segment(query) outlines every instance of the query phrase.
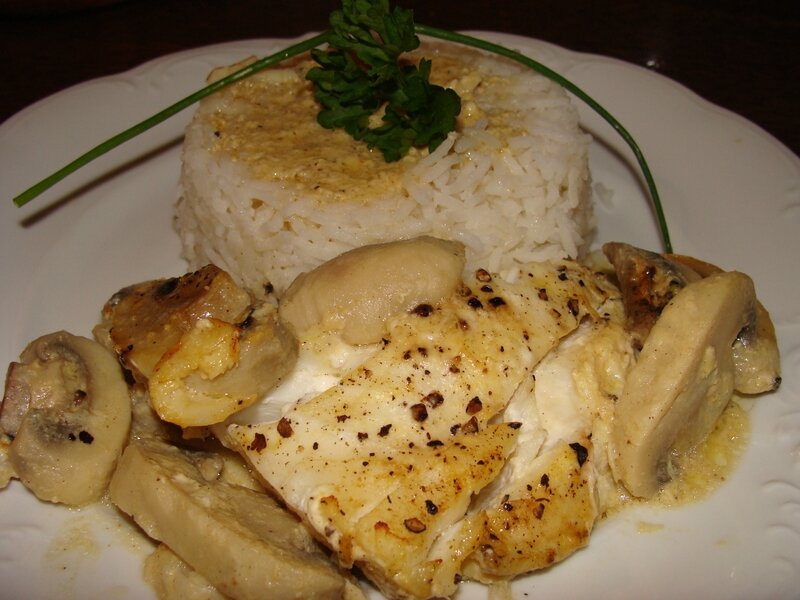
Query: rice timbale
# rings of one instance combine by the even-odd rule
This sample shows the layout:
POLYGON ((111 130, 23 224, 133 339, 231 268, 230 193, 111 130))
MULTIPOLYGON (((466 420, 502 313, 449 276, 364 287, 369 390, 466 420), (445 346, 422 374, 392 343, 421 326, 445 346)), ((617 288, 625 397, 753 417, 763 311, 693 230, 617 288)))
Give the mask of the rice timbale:
MULTIPOLYGON (((432 82, 454 89, 463 99, 457 129, 433 152, 414 149, 400 161, 387 163, 378 149, 370 149, 341 130, 326 130, 315 121, 319 108, 305 74, 315 63, 306 55, 228 87, 201 102, 185 135, 180 193, 174 222, 182 240, 184 256, 193 268, 211 262, 236 275, 250 290, 261 290, 268 282, 280 293, 298 275, 353 247, 425 234, 464 242, 467 253, 467 270, 482 267, 513 279, 517 263, 578 256, 588 244, 592 229, 588 159, 589 136, 579 129, 577 112, 563 89, 547 79, 508 60, 450 46, 426 44, 414 54, 433 59, 432 82)), ((226 73, 223 68, 210 76, 217 79, 226 73)))

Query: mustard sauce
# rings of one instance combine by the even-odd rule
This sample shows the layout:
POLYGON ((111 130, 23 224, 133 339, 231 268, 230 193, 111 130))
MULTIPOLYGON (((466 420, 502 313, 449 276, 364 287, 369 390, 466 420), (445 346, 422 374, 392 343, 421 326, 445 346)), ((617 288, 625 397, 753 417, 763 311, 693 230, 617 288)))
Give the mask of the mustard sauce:
MULTIPOLYGON (((247 166, 255 180, 282 184, 320 202, 343 202, 363 204, 382 196, 404 194, 404 178, 412 167, 428 154, 427 149, 412 149, 403 159, 387 164, 380 150, 370 148, 341 129, 325 129, 316 122, 320 107, 314 97, 313 86, 304 76, 316 63, 306 56, 284 63, 281 67, 265 71, 224 89, 212 100, 204 104, 202 109, 208 130, 213 132, 209 150, 247 166)), ((455 89, 463 101, 457 131, 485 118, 487 131, 504 140, 523 133, 524 129, 519 123, 520 113, 502 99, 513 96, 514 77, 493 75, 468 52, 455 55, 437 50, 433 54, 432 83, 455 89)), ((380 125, 380 113, 372 117, 372 127, 380 125)))

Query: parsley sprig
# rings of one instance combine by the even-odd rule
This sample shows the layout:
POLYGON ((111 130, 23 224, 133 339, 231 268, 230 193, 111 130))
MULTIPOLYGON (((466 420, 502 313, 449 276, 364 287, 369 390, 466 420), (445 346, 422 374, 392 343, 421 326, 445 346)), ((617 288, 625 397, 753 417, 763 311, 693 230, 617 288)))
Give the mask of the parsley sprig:
POLYGON ((391 11, 387 0, 344 0, 342 9, 334 11, 330 18, 332 34, 329 39, 330 50, 313 49, 310 56, 319 64, 307 73, 307 78, 314 83, 316 98, 322 106, 317 118, 320 125, 328 129, 341 128, 354 138, 380 150, 387 162, 397 161, 408 153, 411 147, 426 147, 432 152, 454 130, 461 107, 460 99, 455 91, 430 83, 431 60, 423 59, 416 65, 402 63, 401 54, 415 50, 421 43, 415 31, 412 11, 396 7, 391 11), (374 117, 383 110, 379 125, 373 127, 374 117))

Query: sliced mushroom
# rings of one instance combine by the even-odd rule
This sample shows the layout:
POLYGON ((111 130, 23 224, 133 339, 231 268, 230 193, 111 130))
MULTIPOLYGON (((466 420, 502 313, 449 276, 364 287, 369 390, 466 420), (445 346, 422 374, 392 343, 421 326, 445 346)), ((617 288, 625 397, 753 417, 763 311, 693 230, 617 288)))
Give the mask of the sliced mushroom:
POLYGON ((99 499, 104 492, 127 438, 131 419, 131 402, 121 369, 115 357, 97 342, 61 331, 36 339, 21 353, 20 362, 10 363, 0 416, 0 428, 13 439, 8 449, 8 456, 17 477, 41 499, 78 506, 99 499))
POLYGON ((143 384, 149 378, 156 364, 170 347, 175 345, 184 333, 191 329, 197 320, 203 318, 219 319, 229 323, 237 323, 245 319, 251 309, 252 300, 247 292, 235 284, 229 274, 213 265, 209 265, 183 276, 149 281, 127 287, 115 293, 103 308, 103 322, 95 328, 94 336, 118 354, 124 366, 130 370, 136 380, 143 384))
MULTIPOLYGON (((733 354, 736 373, 734 386, 737 391, 744 394, 756 394, 776 390, 781 384, 780 355, 774 326, 768 312, 761 302, 757 301, 754 322, 740 332, 733 347, 733 354)), ((718 266, 687 256, 670 254, 665 257, 672 261, 690 268, 703 278, 723 271, 718 266)))
POLYGON ((650 332, 636 364, 630 373, 623 393, 616 406, 613 428, 614 455, 611 460, 614 474, 633 495, 641 497, 651 497, 669 477, 668 461, 672 453, 679 456, 693 447, 709 433, 731 397, 734 387, 735 368, 732 347, 740 331, 749 325, 755 313, 756 299, 752 280, 742 273, 729 272, 715 274, 688 285, 669 302, 650 332))
POLYGON ((7 434, 0 434, 0 489, 4 489, 15 476, 15 472, 10 460, 8 453, 12 439, 7 434))
POLYGON ((148 390, 151 404, 161 419, 184 427, 208 425, 220 422, 231 414, 252 404, 276 385, 293 367, 297 358, 297 342, 288 330, 278 321, 276 308, 266 299, 255 307, 249 294, 235 283, 229 274, 215 266, 210 265, 181 277, 150 281, 125 288, 113 296, 103 309, 104 322, 95 329, 95 337, 117 352, 121 361, 148 390))
POLYGON ((298 277, 287 290, 280 304, 280 315, 299 336, 318 324, 325 330, 341 330, 344 341, 354 344, 377 343, 385 333, 386 322, 391 316, 425 303, 433 304, 451 294, 461 282, 465 261, 465 252, 462 244, 426 236, 413 239, 361 247, 345 253, 298 277))
POLYGON ((234 324, 211 318, 199 319, 162 357, 154 367, 148 383, 151 404, 161 418, 182 427, 210 425, 221 422, 230 415, 251 405, 279 383, 291 370, 296 362, 298 350, 296 340, 278 320, 276 310, 270 305, 264 304, 242 323, 234 324))
POLYGON ((190 567, 165 544, 159 544, 157 548, 149 555, 145 561, 143 573, 145 579, 160 600, 228 600, 211 583, 196 571, 190 567))
MULTIPOLYGON (((722 271, 719 267, 691 257, 672 254, 661 255, 634 247, 626 243, 606 243, 602 248, 614 267, 623 297, 628 327, 642 345, 666 304, 684 287, 689 283, 722 271)), ((773 324, 767 311, 761 303, 757 302, 754 316, 747 327, 740 332, 734 345, 735 391, 746 394, 757 394, 777 389, 780 384, 780 357, 773 324)))
POLYGON ((603 245, 603 251, 613 266, 618 280, 624 303, 628 328, 642 344, 664 308, 673 297, 691 281, 699 279, 699 276, 653 252, 647 251, 625 243, 611 242, 603 245))
POLYGON ((221 481, 206 479, 197 464, 196 455, 159 442, 131 442, 125 451, 109 487, 109 498, 119 509, 128 514, 149 536, 166 544, 184 561, 225 595, 233 598, 257 600, 263 598, 342 598, 347 582, 296 518, 266 494, 221 481))

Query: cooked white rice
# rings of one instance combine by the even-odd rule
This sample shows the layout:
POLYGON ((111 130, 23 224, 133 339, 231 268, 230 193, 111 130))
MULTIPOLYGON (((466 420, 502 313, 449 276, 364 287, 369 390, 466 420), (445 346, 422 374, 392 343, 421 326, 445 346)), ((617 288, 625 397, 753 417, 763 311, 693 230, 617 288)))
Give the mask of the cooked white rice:
POLYGON ((301 61, 233 86, 202 102, 185 136, 180 198, 177 204, 175 224, 182 240, 185 257, 193 268, 211 262, 229 271, 250 289, 260 289, 268 281, 280 292, 299 274, 346 250, 366 244, 427 234, 462 241, 467 247, 468 269, 483 267, 513 279, 518 263, 577 255, 586 247, 592 227, 588 162, 589 137, 579 129, 577 113, 565 92, 547 79, 499 58, 428 47, 424 54, 433 57, 434 81, 454 87, 461 95, 463 107, 459 127, 434 153, 416 152, 391 166, 374 161, 376 152, 341 137, 347 134, 321 129, 310 112, 306 132, 310 149, 304 154, 268 145, 279 138, 303 135, 289 113, 303 100, 308 105, 311 91, 302 76, 309 64, 301 61), (348 142, 346 156, 321 156, 320 147, 348 142), (271 133, 256 137, 268 118, 278 118, 271 133))

